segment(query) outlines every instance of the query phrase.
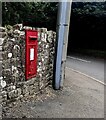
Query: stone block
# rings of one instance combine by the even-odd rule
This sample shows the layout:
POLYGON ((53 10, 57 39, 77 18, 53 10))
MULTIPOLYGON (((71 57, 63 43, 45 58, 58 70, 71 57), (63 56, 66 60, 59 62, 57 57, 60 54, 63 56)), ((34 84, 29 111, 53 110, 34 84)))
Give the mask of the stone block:
POLYGON ((0 105, 2 103, 3 99, 1 95, 0 96, 0 105))
POLYGON ((9 99, 12 99, 17 97, 18 95, 17 94, 17 90, 13 90, 9 92, 8 91, 8 95, 9 99))
POLYGON ((24 85, 22 89, 22 94, 25 96, 29 95, 29 87, 25 85, 24 85))
POLYGON ((0 27, 0 32, 6 32, 6 28, 4 27, 0 27))
POLYGON ((20 96, 21 94, 22 93, 20 88, 17 88, 17 96, 20 96))
POLYGON ((32 78, 28 80, 25 82, 25 85, 29 86, 34 85, 35 81, 35 78, 32 78))
POLYGON ((2 91, 1 93, 2 99, 2 101, 6 101, 7 99, 7 92, 6 91, 2 91))
POLYGON ((7 90, 7 92, 9 92, 16 89, 16 86, 14 85, 12 86, 10 86, 6 88, 7 90))

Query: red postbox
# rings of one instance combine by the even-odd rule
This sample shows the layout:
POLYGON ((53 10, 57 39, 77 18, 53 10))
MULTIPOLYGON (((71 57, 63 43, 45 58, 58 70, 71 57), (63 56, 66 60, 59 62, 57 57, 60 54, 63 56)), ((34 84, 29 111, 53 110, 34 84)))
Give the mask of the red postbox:
POLYGON ((27 81, 29 79, 36 76, 37 72, 37 53, 38 41, 37 43, 38 36, 38 32, 35 30, 27 30, 25 31, 26 39, 26 60, 25 64, 26 62, 25 69, 25 75, 27 81))

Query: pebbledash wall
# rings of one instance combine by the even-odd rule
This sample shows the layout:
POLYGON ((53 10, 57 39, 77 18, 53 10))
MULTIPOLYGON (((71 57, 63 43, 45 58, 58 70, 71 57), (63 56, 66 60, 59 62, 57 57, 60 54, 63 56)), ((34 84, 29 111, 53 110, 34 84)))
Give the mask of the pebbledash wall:
POLYGON ((2 27, 0 32, 2 36, 0 39, 2 48, 2 74, 1 81, 0 79, 2 89, 1 94, 2 98, 2 102, 9 102, 13 100, 18 100, 26 96, 31 96, 29 95, 35 94, 44 89, 47 85, 52 83, 53 77, 53 65, 54 63, 55 49, 56 33, 52 31, 47 31, 47 29, 45 28, 37 28, 38 32, 38 44, 37 63, 37 76, 28 80, 25 80, 25 29, 33 29, 31 27, 29 28, 24 28, 24 30, 20 31, 17 27, 18 26, 13 26, 12 28, 8 28, 8 30, 2 27))

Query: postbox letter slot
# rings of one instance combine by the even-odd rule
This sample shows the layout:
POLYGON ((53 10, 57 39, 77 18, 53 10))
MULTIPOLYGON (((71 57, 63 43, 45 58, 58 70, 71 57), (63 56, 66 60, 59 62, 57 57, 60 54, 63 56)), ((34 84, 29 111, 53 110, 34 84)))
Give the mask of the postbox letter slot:
POLYGON ((30 40, 37 40, 37 36, 29 36, 30 40))

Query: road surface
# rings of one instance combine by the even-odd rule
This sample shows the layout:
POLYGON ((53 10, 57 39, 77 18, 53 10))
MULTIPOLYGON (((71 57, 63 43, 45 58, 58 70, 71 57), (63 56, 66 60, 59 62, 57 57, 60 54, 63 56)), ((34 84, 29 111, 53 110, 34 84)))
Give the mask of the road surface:
POLYGON ((103 59, 99 59, 91 57, 83 56, 79 55, 81 56, 75 55, 77 56, 73 55, 72 56, 68 56, 67 59, 66 66, 70 68, 85 74, 90 76, 103 82, 104 82, 104 60, 103 59))

